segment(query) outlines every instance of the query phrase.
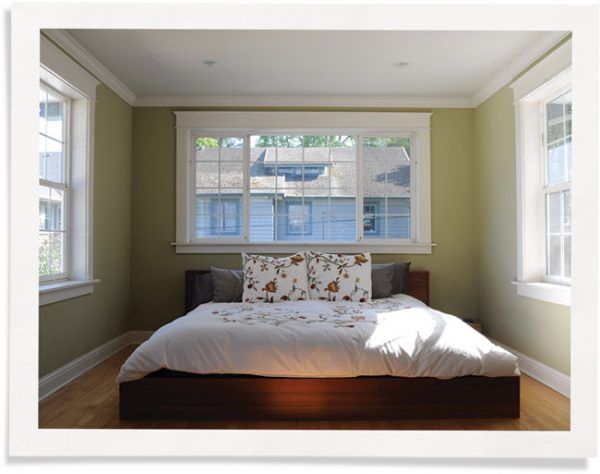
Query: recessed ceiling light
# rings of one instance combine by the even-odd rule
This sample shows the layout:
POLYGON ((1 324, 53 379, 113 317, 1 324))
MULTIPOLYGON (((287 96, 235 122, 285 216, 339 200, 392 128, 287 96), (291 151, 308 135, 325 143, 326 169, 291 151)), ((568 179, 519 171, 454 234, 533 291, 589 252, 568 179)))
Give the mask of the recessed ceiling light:
POLYGON ((216 60, 208 59, 207 60, 203 60, 203 64, 207 66, 213 66, 217 64, 218 62, 216 60))
POLYGON ((404 68, 408 66, 410 64, 407 62, 394 62, 393 64, 392 62, 392 67, 397 68, 404 68))

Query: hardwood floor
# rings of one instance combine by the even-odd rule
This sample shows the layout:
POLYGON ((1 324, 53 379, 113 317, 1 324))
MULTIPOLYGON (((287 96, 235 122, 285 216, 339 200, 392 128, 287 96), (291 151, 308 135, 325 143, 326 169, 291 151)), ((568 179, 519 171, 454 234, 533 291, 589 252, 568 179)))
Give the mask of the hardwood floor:
POLYGON ((521 376, 521 417, 517 419, 484 419, 371 421, 273 422, 141 422, 120 421, 118 415, 118 389, 115 378, 120 366, 133 350, 134 345, 119 352, 39 403, 39 428, 68 428, 189 429, 335 429, 370 430, 376 429, 402 430, 570 430, 570 403, 568 399, 526 375, 521 376))

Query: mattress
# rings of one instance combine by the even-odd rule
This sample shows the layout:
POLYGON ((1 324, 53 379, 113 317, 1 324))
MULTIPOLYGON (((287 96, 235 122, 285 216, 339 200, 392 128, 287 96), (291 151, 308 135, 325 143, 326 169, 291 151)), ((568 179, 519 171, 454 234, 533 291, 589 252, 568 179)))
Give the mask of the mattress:
POLYGON ((273 377, 338 377, 381 376, 450 378, 470 375, 494 377, 520 375, 516 356, 491 342, 457 317, 432 309, 413 297, 403 294, 366 303, 347 302, 307 301, 272 303, 207 303, 163 326, 135 350, 122 366, 117 378, 118 383, 135 380, 161 369, 198 374, 246 374, 273 377))

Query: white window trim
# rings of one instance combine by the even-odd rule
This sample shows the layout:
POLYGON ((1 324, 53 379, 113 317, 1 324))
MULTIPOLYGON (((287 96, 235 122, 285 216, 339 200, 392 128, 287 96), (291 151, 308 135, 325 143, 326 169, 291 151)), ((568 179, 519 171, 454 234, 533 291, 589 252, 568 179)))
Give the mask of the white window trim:
MULTIPOLYGON (((176 240, 173 244, 177 253, 234 253, 248 251, 254 252, 287 253, 297 251, 299 244, 304 248, 327 251, 348 252, 360 250, 377 253, 430 254, 434 245, 431 240, 430 155, 430 113, 358 112, 248 112, 229 111, 222 112, 176 111, 177 151, 176 178, 176 240), (334 243, 322 242, 255 242, 223 240, 211 240, 193 241, 192 198, 194 191, 194 177, 191 171, 193 160, 192 137, 199 132, 206 134, 226 135, 278 134, 294 133, 307 134, 353 134, 365 136, 387 134, 410 133, 414 136, 413 142, 417 152, 415 166, 411 166, 411 182, 418 191, 411 198, 411 208, 413 212, 411 240, 364 240, 334 243)), ((244 230, 247 235, 247 219, 244 219, 244 230)), ((360 218, 362 214, 362 206, 357 206, 360 218)), ((245 179, 244 186, 249 188, 249 180, 245 179)), ((359 155, 361 147, 357 144, 359 155)), ((359 183, 361 176, 356 176, 359 183)))
POLYGON ((571 306, 571 287, 563 284, 553 283, 546 275, 545 217, 545 202, 540 197, 545 184, 542 143, 541 138, 540 101, 552 94, 564 89, 571 81, 571 41, 568 41, 511 84, 514 99, 515 111, 517 227, 517 280, 512 282, 517 288, 518 295, 558 304, 571 306))
POLYGON ((93 157, 94 143, 93 138, 95 111, 96 87, 100 82, 42 35, 40 47, 40 79, 71 100, 71 115, 77 119, 71 121, 71 165, 69 171, 70 175, 68 181, 71 186, 71 204, 68 210, 70 249, 67 258, 69 265, 67 278, 59 281, 40 281, 39 290, 39 302, 40 306, 92 293, 99 280, 93 278, 93 157))

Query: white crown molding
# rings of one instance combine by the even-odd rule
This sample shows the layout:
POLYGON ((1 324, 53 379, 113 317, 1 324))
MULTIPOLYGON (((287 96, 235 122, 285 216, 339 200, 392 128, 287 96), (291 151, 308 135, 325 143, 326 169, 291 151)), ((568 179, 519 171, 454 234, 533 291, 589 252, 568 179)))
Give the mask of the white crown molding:
POLYGON ((393 96, 387 97, 301 96, 158 96, 138 97, 120 80, 77 41, 64 30, 55 29, 42 32, 128 103, 136 107, 344 107, 367 108, 475 108, 492 95, 510 82, 533 62, 564 38, 569 32, 548 32, 470 97, 403 97, 393 96))
POLYGON ((73 380, 99 364, 115 353, 133 344, 140 344, 150 337, 153 331, 129 331, 109 341, 81 356, 71 361, 39 379, 39 393, 38 397, 40 401, 46 398, 73 380))
POLYGON ((65 30, 53 29, 51 30, 43 30, 43 34, 49 38, 78 62, 99 80, 114 91, 118 95, 130 105, 134 105, 136 98, 135 93, 131 90, 99 61, 86 49, 70 35, 65 30))
POLYGON ((472 108, 472 101, 471 97, 358 97, 312 96, 156 96, 154 97, 138 97, 134 103, 134 107, 335 107, 380 108, 472 108))
POLYGON ((568 398, 570 398, 570 376, 559 371, 535 359, 515 350, 508 346, 490 338, 491 341, 515 355, 518 359, 519 369, 524 373, 568 398))
POLYGON ((508 84, 519 74, 523 71, 537 59, 562 40, 570 32, 549 32, 544 35, 529 48, 520 55, 482 87, 471 97, 471 107, 475 108, 503 87, 508 84))

